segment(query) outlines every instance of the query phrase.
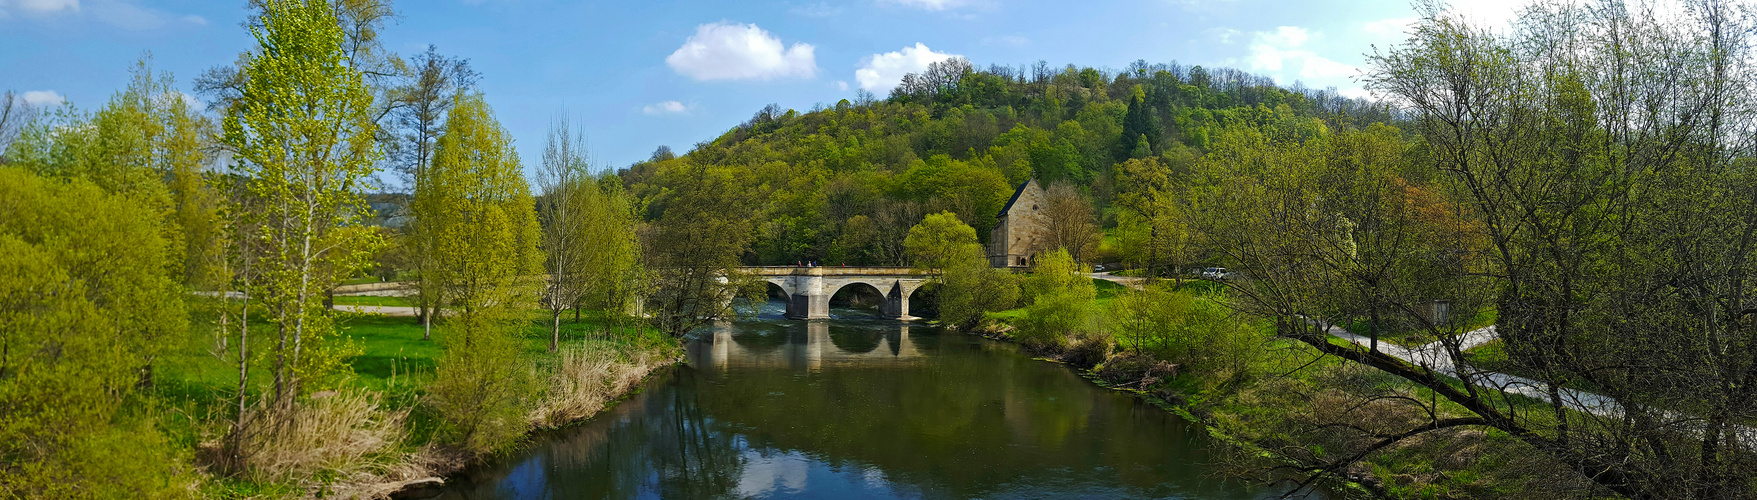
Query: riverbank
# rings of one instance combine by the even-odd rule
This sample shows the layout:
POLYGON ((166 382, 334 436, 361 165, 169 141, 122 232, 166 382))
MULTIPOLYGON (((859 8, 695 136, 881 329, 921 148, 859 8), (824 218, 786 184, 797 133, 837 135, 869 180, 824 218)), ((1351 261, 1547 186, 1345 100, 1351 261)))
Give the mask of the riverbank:
POLYGON ((1185 359, 1181 365, 1151 346, 1122 349, 1120 340, 1093 334, 1066 335, 1061 343, 1023 343, 1011 333, 1022 310, 991 313, 987 322, 970 333, 997 340, 1018 343, 1041 359, 1064 363, 1099 386, 1132 393, 1203 426, 1211 435, 1231 448, 1215 461, 1228 475, 1247 480, 1323 472, 1321 483, 1330 491, 1354 491, 1351 495, 1390 498, 1607 498, 1556 462, 1519 441, 1497 431, 1466 428, 1436 430, 1365 453, 1346 468, 1320 471, 1311 465, 1348 457, 1375 444, 1372 432, 1388 433, 1434 419, 1464 415, 1441 400, 1438 414, 1427 414, 1415 401, 1434 403, 1431 391, 1337 358, 1324 356, 1305 344, 1274 338, 1271 324, 1246 318, 1233 319, 1261 334, 1251 338, 1257 353, 1240 369, 1211 369, 1185 359))
MULTIPOLYGON (((215 498, 386 498, 400 491, 433 487, 476 464, 510 452, 544 432, 588 420, 636 390, 649 375, 682 359, 676 343, 649 329, 615 327, 616 322, 595 314, 563 323, 561 348, 555 354, 548 351, 550 332, 546 315, 534 313, 530 324, 522 330, 522 359, 537 383, 518 405, 524 420, 521 445, 482 454, 465 453, 442 432, 443 424, 426 403, 426 386, 433 382, 442 351, 437 340, 422 340, 423 328, 411 318, 358 314, 338 315, 338 322, 352 355, 347 359, 348 374, 313 393, 298 419, 301 425, 272 439, 257 438, 246 473, 222 474, 223 444, 236 414, 238 363, 234 345, 229 350, 199 339, 166 361, 154 398, 176 443, 189 450, 200 472, 196 496, 215 498)), ((268 380, 266 359, 248 359, 252 402, 260 400, 256 381, 268 380)))

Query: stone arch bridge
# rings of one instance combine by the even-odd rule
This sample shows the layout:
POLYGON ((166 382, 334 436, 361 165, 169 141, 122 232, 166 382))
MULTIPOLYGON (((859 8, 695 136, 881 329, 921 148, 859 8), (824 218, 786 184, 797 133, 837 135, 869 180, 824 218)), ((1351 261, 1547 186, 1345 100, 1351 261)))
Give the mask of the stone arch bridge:
POLYGON ((905 320, 914 319, 909 313, 909 298, 926 283, 930 276, 924 272, 905 267, 789 267, 745 267, 741 271, 761 277, 766 281, 779 287, 787 297, 786 317, 793 319, 821 319, 829 317, 829 300, 842 288, 852 285, 870 286, 886 299, 880 311, 884 317, 905 320))

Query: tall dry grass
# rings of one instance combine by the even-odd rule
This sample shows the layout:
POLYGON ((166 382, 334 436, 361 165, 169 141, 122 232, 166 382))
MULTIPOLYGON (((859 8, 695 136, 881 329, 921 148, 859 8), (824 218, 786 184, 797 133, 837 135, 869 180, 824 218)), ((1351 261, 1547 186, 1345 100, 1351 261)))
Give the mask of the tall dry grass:
POLYGON ((404 423, 408 410, 381 410, 381 395, 364 389, 322 393, 290 410, 276 411, 266 398, 247 413, 248 426, 240 445, 248 475, 260 480, 280 481, 310 478, 321 472, 340 477, 362 477, 383 475, 395 460, 386 460, 382 454, 396 450, 404 437, 404 423))
POLYGON ((596 414, 617 398, 625 394, 654 370, 669 363, 653 350, 636 349, 631 352, 620 352, 606 344, 593 344, 566 346, 559 354, 557 365, 548 382, 549 386, 541 402, 529 416, 533 427, 546 429, 558 427, 596 414))

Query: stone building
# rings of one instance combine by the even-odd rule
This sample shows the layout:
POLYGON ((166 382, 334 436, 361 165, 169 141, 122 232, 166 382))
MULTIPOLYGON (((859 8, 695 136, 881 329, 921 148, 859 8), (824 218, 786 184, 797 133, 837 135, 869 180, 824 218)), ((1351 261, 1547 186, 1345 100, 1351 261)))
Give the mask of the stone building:
POLYGON ((1047 240, 1046 236, 1047 218, 1042 210, 1046 200, 1046 193, 1034 178, 1020 185, 1011 198, 997 216, 998 220, 991 233, 988 255, 992 267, 1029 267, 1047 240))

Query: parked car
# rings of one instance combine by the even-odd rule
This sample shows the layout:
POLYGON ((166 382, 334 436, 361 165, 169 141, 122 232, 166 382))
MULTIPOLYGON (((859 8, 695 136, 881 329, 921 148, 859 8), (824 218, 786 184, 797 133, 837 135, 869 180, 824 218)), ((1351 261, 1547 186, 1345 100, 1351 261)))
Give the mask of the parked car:
POLYGON ((1219 267, 1209 267, 1202 270, 1201 275, 1204 278, 1215 280, 1222 280, 1228 278, 1231 274, 1227 268, 1219 267))
POLYGON ((1105 270, 1105 267, 1101 264, 1097 265, 1093 265, 1093 272, 1101 272, 1105 270))

